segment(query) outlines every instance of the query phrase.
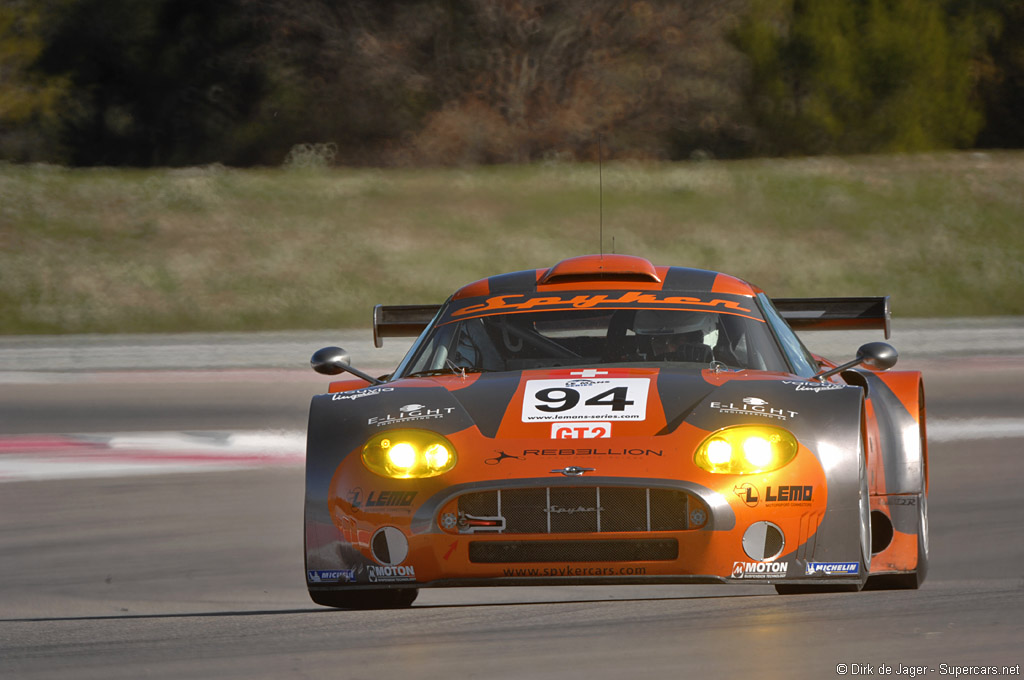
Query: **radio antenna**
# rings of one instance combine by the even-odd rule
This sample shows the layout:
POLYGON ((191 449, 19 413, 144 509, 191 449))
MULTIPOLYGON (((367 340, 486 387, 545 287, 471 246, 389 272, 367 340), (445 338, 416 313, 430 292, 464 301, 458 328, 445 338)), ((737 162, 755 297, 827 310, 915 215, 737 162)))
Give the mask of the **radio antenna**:
POLYGON ((599 159, 599 225, 600 255, 603 260, 603 152, 602 137, 600 133, 598 135, 599 159))

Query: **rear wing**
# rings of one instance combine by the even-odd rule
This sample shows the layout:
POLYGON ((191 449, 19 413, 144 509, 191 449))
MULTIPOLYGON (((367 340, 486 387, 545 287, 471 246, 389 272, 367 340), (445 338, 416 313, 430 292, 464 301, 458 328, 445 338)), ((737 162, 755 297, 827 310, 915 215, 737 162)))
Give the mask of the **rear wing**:
MULTIPOLYGON (((778 311, 794 330, 883 330, 886 338, 890 338, 890 325, 891 315, 888 296, 877 297, 821 298, 779 298, 771 300, 778 311)), ((417 337, 440 310, 440 305, 398 305, 388 306, 377 304, 373 312, 373 327, 374 345, 378 348, 383 347, 383 337, 417 337)))
POLYGON ((808 298, 773 298, 772 302, 780 314, 795 331, 815 330, 883 330, 886 340, 891 336, 891 314, 889 296, 874 297, 808 298))
POLYGON ((373 326, 374 346, 379 348, 383 346, 383 337, 417 337, 435 316, 442 305, 401 305, 387 306, 379 304, 374 306, 373 315, 373 326))

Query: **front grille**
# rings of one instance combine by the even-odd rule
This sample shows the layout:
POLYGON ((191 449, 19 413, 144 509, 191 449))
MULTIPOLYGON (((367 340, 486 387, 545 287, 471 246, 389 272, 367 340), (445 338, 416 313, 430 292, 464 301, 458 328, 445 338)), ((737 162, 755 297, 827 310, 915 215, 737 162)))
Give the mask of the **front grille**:
POLYGON ((593 562, 671 561, 678 558, 678 542, 674 539, 649 539, 643 540, 495 541, 472 541, 469 545, 469 558, 472 563, 503 563, 558 562, 564 563, 593 562))
POLYGON ((693 528, 688 520, 689 509, 704 507, 697 499, 684 491, 654 488, 572 486, 568 487, 543 487, 493 490, 466 494, 458 498, 459 532, 464 533, 542 534, 632 532, 678 531, 693 528))

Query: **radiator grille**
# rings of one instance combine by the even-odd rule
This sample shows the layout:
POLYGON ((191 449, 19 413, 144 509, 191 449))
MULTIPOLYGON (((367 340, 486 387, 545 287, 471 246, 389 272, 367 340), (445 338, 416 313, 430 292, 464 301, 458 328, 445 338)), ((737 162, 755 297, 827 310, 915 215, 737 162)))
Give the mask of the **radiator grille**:
POLYGON ((579 562, 625 562, 648 561, 670 561, 678 558, 678 542, 674 539, 649 539, 643 540, 497 541, 472 541, 469 545, 469 558, 472 563, 512 563, 545 562, 574 563, 579 562))
POLYGON ((697 499, 684 491, 654 488, 567 486, 493 490, 466 494, 458 497, 459 532, 467 533, 540 534, 679 531, 694 528, 688 520, 689 510, 704 507, 697 499), (481 518, 495 520, 488 523, 476 521, 481 518))

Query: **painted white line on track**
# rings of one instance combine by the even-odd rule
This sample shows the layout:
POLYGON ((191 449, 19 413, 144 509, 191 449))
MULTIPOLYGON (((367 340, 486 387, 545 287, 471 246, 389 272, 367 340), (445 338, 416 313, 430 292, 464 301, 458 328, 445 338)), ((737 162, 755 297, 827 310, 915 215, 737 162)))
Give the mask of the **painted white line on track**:
POLYGON ((1024 418, 971 418, 967 419, 945 419, 927 422, 927 434, 929 441, 938 442, 944 442, 991 439, 1020 438, 1024 437, 1024 418))
POLYGON ((305 459, 305 433, 285 431, 251 432, 157 432, 63 435, 25 435, 0 437, 0 482, 97 477, 109 477, 213 471, 279 466, 301 466, 305 459))

